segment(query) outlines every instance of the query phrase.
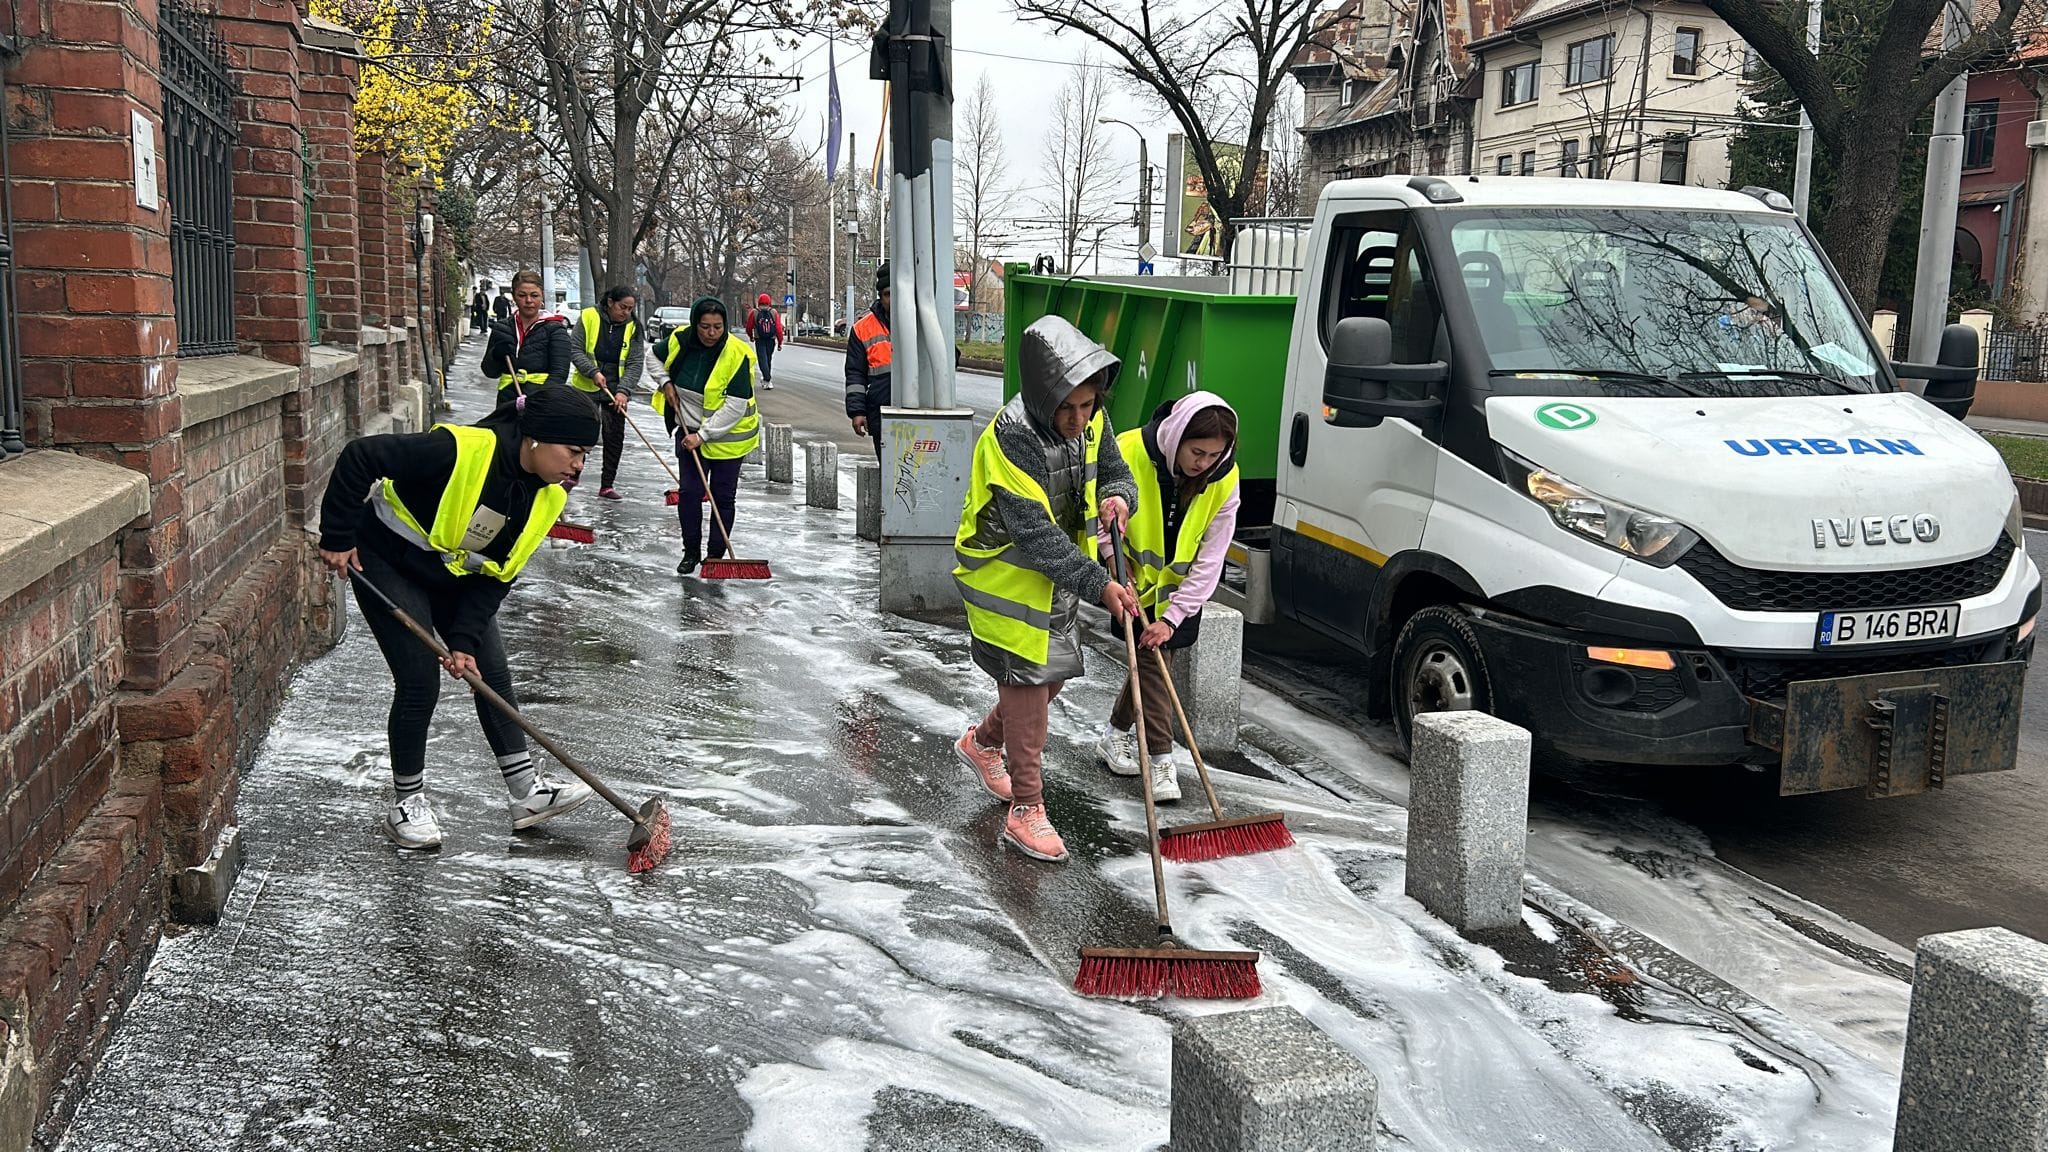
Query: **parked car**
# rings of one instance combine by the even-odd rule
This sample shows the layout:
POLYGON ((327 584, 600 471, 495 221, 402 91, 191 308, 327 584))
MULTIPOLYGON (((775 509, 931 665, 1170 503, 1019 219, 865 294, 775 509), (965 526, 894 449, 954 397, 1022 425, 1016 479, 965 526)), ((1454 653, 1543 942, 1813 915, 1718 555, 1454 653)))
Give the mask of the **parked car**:
POLYGON ((689 307, 667 306, 656 309, 647 324, 649 339, 651 344, 660 344, 672 329, 688 325, 690 312, 689 307))
POLYGON ((828 336, 828 330, 823 324, 812 322, 804 322, 797 326, 796 335, 800 337, 814 337, 821 338, 828 336))

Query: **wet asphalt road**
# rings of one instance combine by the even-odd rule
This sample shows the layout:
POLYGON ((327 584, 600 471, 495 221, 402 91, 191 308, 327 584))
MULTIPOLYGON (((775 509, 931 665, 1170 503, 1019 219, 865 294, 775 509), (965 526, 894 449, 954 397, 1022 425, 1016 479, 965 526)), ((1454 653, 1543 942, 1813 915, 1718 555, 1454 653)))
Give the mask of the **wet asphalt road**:
MULTIPOLYGON (((1614 809, 1637 808, 1699 829, 1723 860, 1872 929, 1905 947, 1927 934, 1998 924, 2048 940, 2048 694, 2048 673, 2039 664, 2029 672, 2018 769, 2010 773, 1957 777, 1942 791, 1875 802, 1855 792, 1779 797, 1774 776, 1741 769, 1639 769, 1564 763, 1539 764, 1538 792, 1564 816, 1576 807, 1606 819, 1614 809)), ((1361 731, 1374 746, 1395 749, 1391 728, 1363 720, 1363 679, 1350 652, 1285 625, 1248 629, 1249 660, 1272 686, 1361 731)), ((841 431, 839 361, 831 352, 792 346, 771 403, 805 435, 841 431)), ((1000 378, 962 375, 961 398, 985 415, 1000 404, 1000 378)), ((2048 533, 2028 531, 2026 546, 2038 565, 2048 568, 2048 533)))

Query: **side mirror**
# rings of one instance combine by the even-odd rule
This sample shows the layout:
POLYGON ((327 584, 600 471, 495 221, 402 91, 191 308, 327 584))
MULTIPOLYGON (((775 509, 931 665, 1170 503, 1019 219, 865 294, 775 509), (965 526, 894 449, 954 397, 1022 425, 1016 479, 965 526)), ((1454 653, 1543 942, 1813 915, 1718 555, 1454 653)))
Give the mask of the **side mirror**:
POLYGON ((1945 326, 1940 335, 1935 365, 1900 363, 1892 365, 1895 375, 1901 379, 1917 379, 1925 381, 1922 397, 1959 421, 1966 416, 1974 400, 1975 387, 1979 376, 1979 335, 1976 329, 1962 323, 1945 326))
POLYGON ((1332 336, 1323 397, 1326 421, 1338 427, 1375 427, 1388 417, 1419 422, 1437 416, 1445 401, 1436 386, 1448 379, 1448 365, 1440 361, 1423 364, 1392 364, 1392 332, 1387 320, 1375 317, 1350 317, 1339 321, 1332 336), (1416 400, 1389 397, 1392 385, 1421 385, 1424 395, 1416 400))

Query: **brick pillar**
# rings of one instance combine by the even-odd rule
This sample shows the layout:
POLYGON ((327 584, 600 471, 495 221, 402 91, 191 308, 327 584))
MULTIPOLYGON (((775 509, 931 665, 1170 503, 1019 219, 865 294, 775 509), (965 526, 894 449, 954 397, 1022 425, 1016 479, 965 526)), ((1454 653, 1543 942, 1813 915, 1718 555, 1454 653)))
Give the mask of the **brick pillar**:
POLYGON ((36 5, 19 8, 27 39, 21 60, 8 73, 7 112, 13 119, 12 170, 27 438, 32 446, 64 448, 143 471, 151 484, 151 513, 137 521, 121 546, 120 594, 125 642, 124 686, 147 690, 162 684, 185 662, 189 616, 182 525, 183 466, 176 370, 167 184, 160 164, 158 209, 138 207, 129 137, 133 113, 142 112, 154 127, 159 157, 163 155, 161 92, 154 78, 155 3, 145 0, 143 12, 120 3, 87 1, 57 7, 49 27, 41 27, 36 5))
POLYGON ((340 52, 311 51, 301 99, 302 118, 312 154, 314 189, 313 241, 314 277, 323 342, 353 347, 357 342, 362 321, 361 268, 356 217, 358 191, 352 129, 358 65, 355 59, 340 52))
MULTIPOLYGON (((386 171, 389 190, 386 200, 386 233, 389 313, 386 324, 400 332, 406 332, 407 318, 418 312, 417 297, 414 291, 414 264, 411 238, 414 200, 413 177, 394 159, 386 171)), ((392 380, 395 384, 410 380, 417 375, 417 350, 408 342, 393 345, 392 380)))
MULTIPOLYGON (((387 195, 386 160, 381 154, 356 157, 357 196, 355 206, 358 235, 361 324, 364 329, 381 328, 390 312, 389 282, 387 263, 386 199, 387 195)), ((388 411, 391 405, 389 351, 379 335, 379 342, 363 345, 365 406, 370 413, 388 411)))
POLYGON ((239 132, 232 163, 235 218, 235 277, 236 335, 239 343, 253 344, 258 355, 281 363, 305 365, 309 330, 304 221, 304 167, 300 99, 300 32, 296 7, 257 0, 222 0, 214 24, 225 41, 240 91, 236 104, 239 132))

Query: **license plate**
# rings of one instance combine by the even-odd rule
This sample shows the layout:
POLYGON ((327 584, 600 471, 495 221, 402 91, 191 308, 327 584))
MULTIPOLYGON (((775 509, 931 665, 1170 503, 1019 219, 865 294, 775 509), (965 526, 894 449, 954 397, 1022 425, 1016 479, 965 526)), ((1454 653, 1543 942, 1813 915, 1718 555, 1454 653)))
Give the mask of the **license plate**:
POLYGON ((1824 649, 1928 641, 1954 638, 1959 632, 1960 604, 1904 608, 1824 612, 1820 616, 1817 647, 1824 649))

